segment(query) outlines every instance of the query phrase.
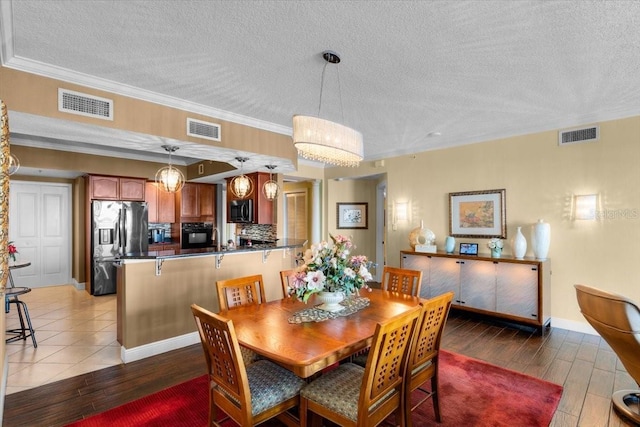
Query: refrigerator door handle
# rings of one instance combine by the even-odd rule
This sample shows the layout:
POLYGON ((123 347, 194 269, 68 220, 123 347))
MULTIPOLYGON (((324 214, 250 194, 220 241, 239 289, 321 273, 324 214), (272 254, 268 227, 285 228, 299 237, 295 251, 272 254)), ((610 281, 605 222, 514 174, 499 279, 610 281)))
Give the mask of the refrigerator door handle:
POLYGON ((121 242, 121 253, 125 253, 125 248, 127 241, 127 212, 126 207, 123 206, 122 211, 122 216, 121 227, 123 231, 123 238, 121 242))

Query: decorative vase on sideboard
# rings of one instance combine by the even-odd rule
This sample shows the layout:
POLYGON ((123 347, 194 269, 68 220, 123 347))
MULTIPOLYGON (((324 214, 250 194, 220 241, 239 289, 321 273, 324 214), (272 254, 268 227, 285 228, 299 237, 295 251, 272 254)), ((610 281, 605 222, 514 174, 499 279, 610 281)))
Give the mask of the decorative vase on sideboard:
POLYGON ((455 248, 455 238, 451 236, 447 236, 445 240, 445 249, 447 253, 453 253, 453 252, 455 248))
POLYGON ((543 219, 539 219, 537 223, 532 226, 532 232, 531 239, 532 247, 534 252, 535 258, 539 260, 543 260, 547 259, 549 249, 550 245, 550 224, 546 223, 543 219))
POLYGON ((491 257, 494 258, 500 258, 501 256, 502 249, 497 247, 491 249, 491 257))
POLYGON ((517 227, 517 231, 512 243, 514 256, 517 259, 523 259, 526 253, 527 247, 527 242, 523 234, 522 235, 521 227, 517 227))

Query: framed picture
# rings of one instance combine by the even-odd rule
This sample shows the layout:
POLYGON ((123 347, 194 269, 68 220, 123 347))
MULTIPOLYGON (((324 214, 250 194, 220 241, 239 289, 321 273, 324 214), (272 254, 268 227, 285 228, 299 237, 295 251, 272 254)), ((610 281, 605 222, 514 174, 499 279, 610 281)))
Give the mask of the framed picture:
POLYGON ((478 255, 478 244, 472 243, 460 243, 460 249, 459 253, 461 254, 472 255, 478 255))
POLYGON ((497 189, 495 190, 477 191, 449 193, 450 227, 450 235, 455 237, 506 238, 506 222, 505 189, 497 189))
POLYGON ((337 229, 368 229, 368 203, 337 203, 337 229))

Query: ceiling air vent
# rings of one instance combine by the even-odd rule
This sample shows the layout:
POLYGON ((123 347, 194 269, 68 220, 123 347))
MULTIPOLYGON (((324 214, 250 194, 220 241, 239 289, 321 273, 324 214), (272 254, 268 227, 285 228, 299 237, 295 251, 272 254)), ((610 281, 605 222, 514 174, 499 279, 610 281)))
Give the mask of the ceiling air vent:
POLYGON ((559 132, 559 136, 558 143, 560 146, 577 143, 592 142, 599 140, 599 126, 593 126, 591 127, 573 129, 561 131, 559 132))
POLYGON ((58 107, 59 111, 69 113, 107 120, 113 120, 113 100, 90 95, 59 88, 58 91, 58 107))
POLYGON ((187 135, 194 137, 202 138, 217 141, 221 141, 220 131, 221 133, 221 126, 218 124, 206 122, 190 118, 187 118, 187 135))

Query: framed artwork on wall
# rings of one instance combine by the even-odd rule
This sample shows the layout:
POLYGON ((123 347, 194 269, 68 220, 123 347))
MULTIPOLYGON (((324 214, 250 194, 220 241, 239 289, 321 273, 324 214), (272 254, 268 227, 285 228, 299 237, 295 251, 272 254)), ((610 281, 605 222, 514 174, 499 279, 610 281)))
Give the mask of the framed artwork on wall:
POLYGON ((368 229, 368 203, 337 203, 337 229, 368 229))
POLYGON ((506 238, 506 207, 505 203, 506 189, 496 189, 492 190, 449 193, 450 235, 455 237, 506 238))

